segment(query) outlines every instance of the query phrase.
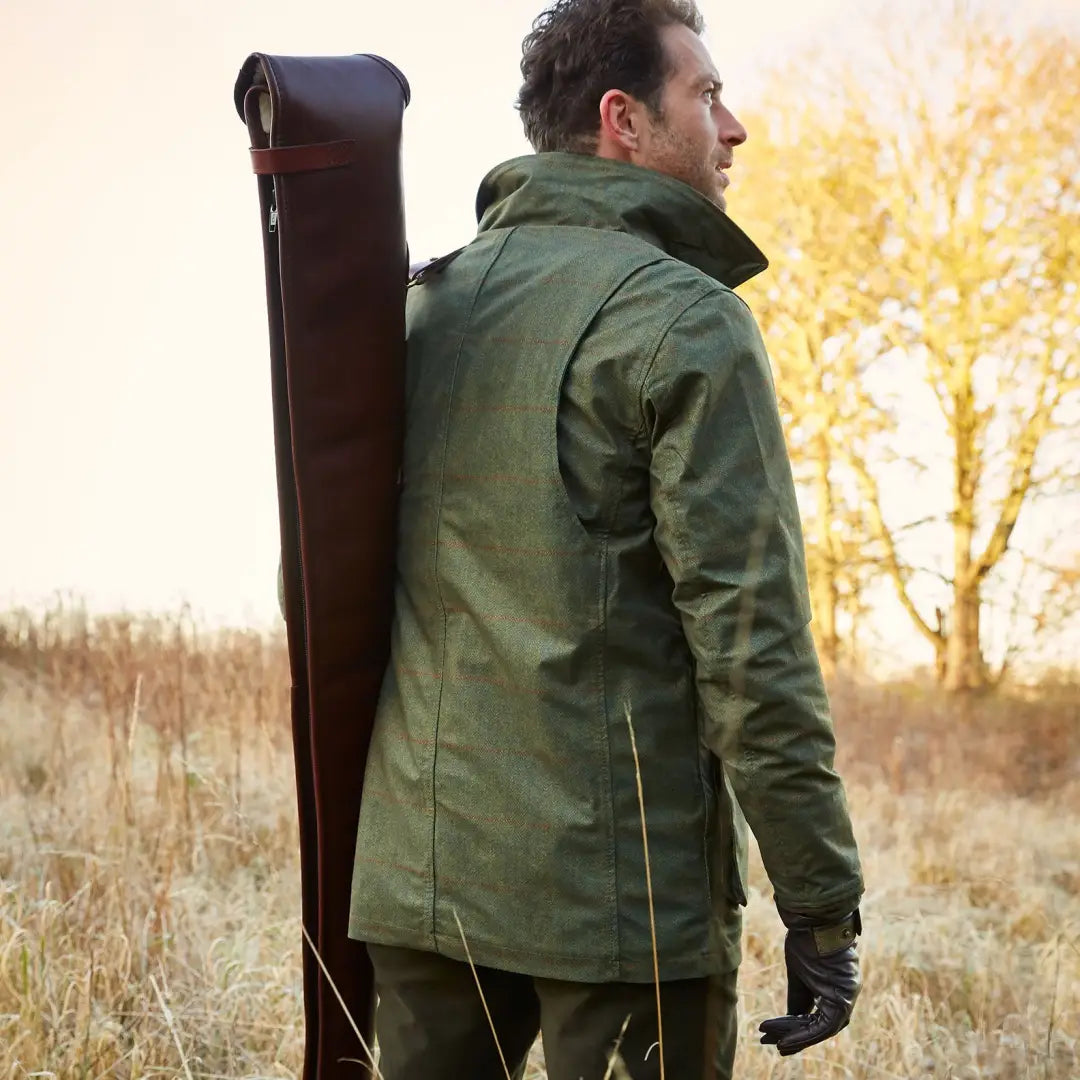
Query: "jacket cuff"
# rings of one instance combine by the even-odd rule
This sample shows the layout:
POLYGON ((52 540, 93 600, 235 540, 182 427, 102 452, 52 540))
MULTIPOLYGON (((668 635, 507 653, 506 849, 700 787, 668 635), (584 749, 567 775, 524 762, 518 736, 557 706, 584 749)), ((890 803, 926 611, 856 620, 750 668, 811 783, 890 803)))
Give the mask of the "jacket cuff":
POLYGON ((778 905, 778 912, 786 927, 791 931, 810 932, 813 936, 816 950, 819 956, 826 956, 843 950, 851 946, 862 932, 861 914, 858 908, 838 918, 818 919, 786 911, 778 905))

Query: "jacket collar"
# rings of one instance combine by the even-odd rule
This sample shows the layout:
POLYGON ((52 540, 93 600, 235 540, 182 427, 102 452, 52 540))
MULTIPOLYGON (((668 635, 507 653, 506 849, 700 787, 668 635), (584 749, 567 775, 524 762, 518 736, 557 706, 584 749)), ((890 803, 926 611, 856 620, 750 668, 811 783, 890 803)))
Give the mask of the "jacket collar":
POLYGON ((480 232, 520 225, 569 225, 628 232, 638 236, 676 258, 694 266, 732 289, 767 268, 767 258, 740 228, 720 209, 685 183, 650 169, 584 154, 544 153, 516 158, 495 167, 481 182, 476 207, 480 232))

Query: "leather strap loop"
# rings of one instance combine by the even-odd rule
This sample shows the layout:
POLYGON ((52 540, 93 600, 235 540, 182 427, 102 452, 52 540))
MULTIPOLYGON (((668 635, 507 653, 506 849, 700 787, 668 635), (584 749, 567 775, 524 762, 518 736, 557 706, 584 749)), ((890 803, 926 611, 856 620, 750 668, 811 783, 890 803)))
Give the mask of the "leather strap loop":
POLYGON ((342 167, 351 163, 355 159, 356 143, 352 139, 331 142, 250 150, 254 173, 261 175, 317 171, 342 167))

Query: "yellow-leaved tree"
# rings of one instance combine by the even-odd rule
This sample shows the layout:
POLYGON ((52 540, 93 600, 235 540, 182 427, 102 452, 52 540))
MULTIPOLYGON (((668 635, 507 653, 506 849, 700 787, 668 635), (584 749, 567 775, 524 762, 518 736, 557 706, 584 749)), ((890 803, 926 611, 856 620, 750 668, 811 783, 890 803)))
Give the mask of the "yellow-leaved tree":
MULTIPOLYGON (((749 127, 757 128, 740 158, 747 165, 732 212, 758 238, 772 259, 772 271, 747 290, 773 356, 797 477, 803 487, 817 636, 828 668, 841 658, 839 615, 858 616, 866 583, 884 573, 915 630, 933 646, 939 678, 949 691, 977 690, 992 683, 982 630, 987 591, 1010 557, 1020 558, 1015 532, 1024 512, 1075 512, 1080 398, 1080 40, 1063 32, 1007 33, 988 21, 959 13, 925 49, 894 47, 885 63, 856 70, 835 65, 829 85, 777 82, 749 127)), ((1041 552, 1027 553, 1044 572, 1031 589, 1058 569, 1041 552)), ((1038 604, 1027 604, 1036 627, 1038 604)))

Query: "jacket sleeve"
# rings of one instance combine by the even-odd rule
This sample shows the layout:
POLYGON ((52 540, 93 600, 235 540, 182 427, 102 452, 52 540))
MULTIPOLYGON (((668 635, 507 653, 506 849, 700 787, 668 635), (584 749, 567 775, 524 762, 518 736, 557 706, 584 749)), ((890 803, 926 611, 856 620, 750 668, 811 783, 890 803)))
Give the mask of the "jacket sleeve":
POLYGON ((686 308, 665 333, 642 385, 643 420, 651 446, 650 498, 656 521, 655 538, 673 582, 673 595, 693 657, 703 732, 756 839, 779 905, 792 912, 824 917, 856 908, 862 893, 861 871, 842 784, 834 768, 834 733, 820 666, 809 629, 810 609, 800 518, 766 351, 752 314, 736 295, 716 288, 686 308))

